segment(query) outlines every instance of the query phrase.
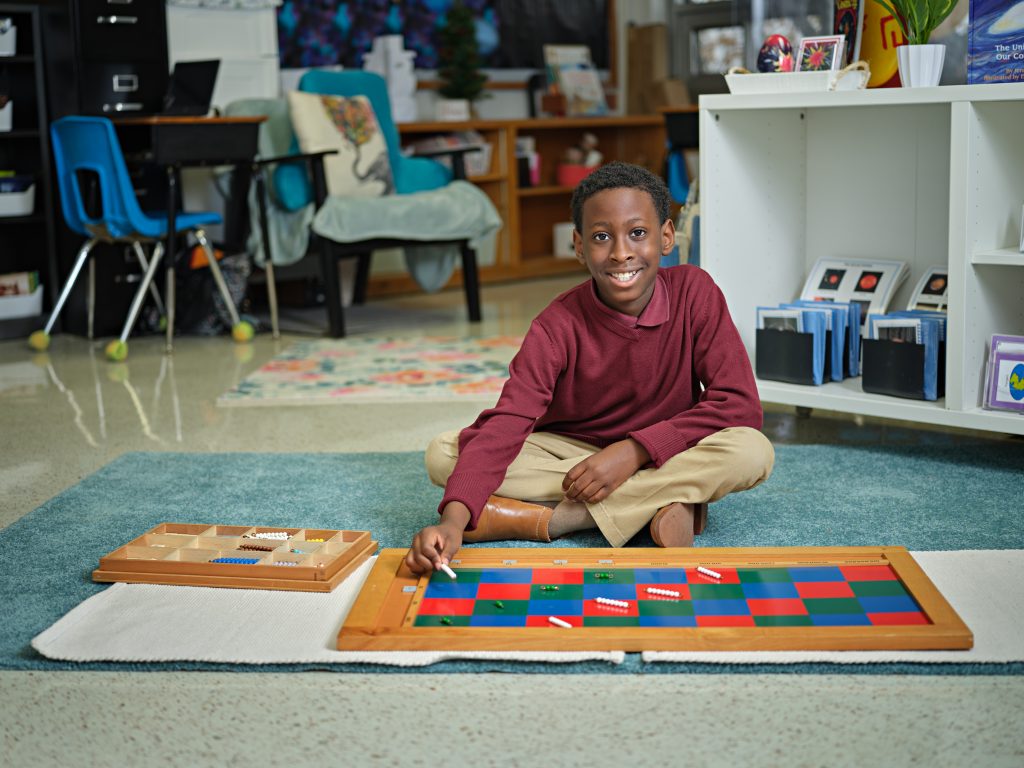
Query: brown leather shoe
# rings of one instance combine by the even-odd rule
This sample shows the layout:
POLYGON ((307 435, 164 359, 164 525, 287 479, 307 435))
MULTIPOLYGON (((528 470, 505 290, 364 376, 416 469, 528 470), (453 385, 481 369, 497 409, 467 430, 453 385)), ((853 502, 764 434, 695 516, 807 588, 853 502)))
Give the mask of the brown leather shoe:
POLYGON ((694 537, 702 533, 706 525, 708 509, 706 503, 694 504, 677 503, 660 508, 650 523, 650 533, 655 543, 661 547, 693 547, 694 537))
POLYGON ((548 528, 553 509, 545 506, 497 496, 490 496, 478 520, 476 529, 463 533, 463 542, 470 543, 504 540, 523 540, 545 542, 551 542, 548 528))

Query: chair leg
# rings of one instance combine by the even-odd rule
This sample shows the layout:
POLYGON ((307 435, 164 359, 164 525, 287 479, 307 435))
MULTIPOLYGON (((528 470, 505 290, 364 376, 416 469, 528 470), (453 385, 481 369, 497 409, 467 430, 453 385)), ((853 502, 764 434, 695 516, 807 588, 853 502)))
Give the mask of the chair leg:
POLYGON ((141 283, 134 297, 124 326, 120 338, 121 343, 126 342, 134 326, 148 290, 151 284, 163 253, 162 244, 158 245, 144 275, 141 283))
POLYGON ((256 192, 261 239, 264 257, 264 266, 267 282, 268 302, 270 307, 272 335, 274 339, 280 339, 277 296, 273 265, 272 248, 269 232, 265 191, 265 175, 263 166, 259 166, 255 173, 256 192))
POLYGON ((275 340, 280 338, 278 304, 273 263, 269 260, 265 262, 265 273, 267 284, 268 301, 270 310, 272 335, 275 340))
POLYGON ((96 280, 95 259, 89 260, 89 266, 87 282, 87 338, 91 340, 94 338, 95 295, 95 284, 96 280))
POLYGON ((372 251, 368 252, 357 255, 357 263, 353 296, 353 303, 359 305, 365 304, 367 293, 372 255, 372 251))
MULTIPOLYGON (((149 288, 150 293, 161 316, 166 317, 166 310, 155 282, 151 282, 149 288)), ((140 241, 133 241, 134 250, 144 272, 148 270, 148 260, 142 247, 140 241)))
POLYGON ((240 324, 240 319, 218 263, 212 248, 203 230, 197 228, 194 232, 196 238, 205 251, 214 280, 224 301, 231 319, 233 328, 240 324))
POLYGON ((321 269, 325 287, 328 322, 328 335, 333 338, 341 338, 345 336, 345 326, 339 279, 338 260, 334 253, 331 241, 326 238, 320 237, 321 269))
POLYGON ((44 333, 49 335, 80 273, 82 268, 89 256, 92 249, 98 241, 97 237, 88 241, 79 251, 75 264, 63 288, 56 304, 44 329, 44 333))
POLYGON ((468 242, 463 242, 461 246, 462 266, 462 276, 469 318, 470 322, 481 322, 481 313, 479 293, 479 278, 475 250, 469 246, 468 242))

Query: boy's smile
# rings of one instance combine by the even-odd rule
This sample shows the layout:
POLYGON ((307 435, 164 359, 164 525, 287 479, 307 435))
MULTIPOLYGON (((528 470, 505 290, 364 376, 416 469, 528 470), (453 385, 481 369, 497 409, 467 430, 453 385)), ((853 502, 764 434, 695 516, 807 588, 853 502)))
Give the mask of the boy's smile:
POLYGON ((577 259, 588 268, 595 282, 597 292, 603 303, 621 313, 638 317, 652 297, 661 256, 669 253, 674 246, 674 226, 670 219, 660 223, 652 198, 646 192, 635 188, 624 187, 603 190, 588 199, 583 206, 583 233, 573 231, 577 259))

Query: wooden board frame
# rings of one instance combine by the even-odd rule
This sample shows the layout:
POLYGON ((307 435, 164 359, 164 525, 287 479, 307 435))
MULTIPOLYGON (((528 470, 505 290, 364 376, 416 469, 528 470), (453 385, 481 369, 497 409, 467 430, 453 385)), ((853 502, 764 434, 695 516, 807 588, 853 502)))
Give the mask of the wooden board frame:
POLYGON ((705 567, 709 568, 859 565, 888 565, 931 622, 926 625, 880 626, 724 627, 573 627, 430 627, 413 625, 418 604, 422 599, 430 575, 416 576, 404 565, 405 549, 383 549, 337 637, 338 650, 525 650, 548 651, 589 650, 638 652, 647 650, 736 651, 761 650, 913 650, 970 649, 973 645, 972 633, 904 547, 788 547, 784 548, 616 549, 559 548, 485 548, 460 550, 451 563, 457 568, 570 568, 705 567))
POLYGON ((94 581, 299 591, 330 592, 377 550, 378 544, 367 531, 235 525, 162 523, 99 559, 99 566, 92 575, 94 581), (210 563, 210 556, 254 556, 297 561, 296 565, 285 567, 269 564, 210 563), (285 540, 246 538, 247 534, 284 530, 290 536, 285 540), (241 542, 275 548, 271 551, 249 552, 234 549, 241 542), (152 557, 134 556, 133 550, 150 550, 152 557), (289 551, 295 548, 309 549, 308 555, 294 555, 289 551), (170 558, 176 556, 181 559, 161 559, 161 549, 170 558), (186 557, 193 552, 197 555, 193 560, 186 557), (311 542, 315 537, 324 541, 311 542))

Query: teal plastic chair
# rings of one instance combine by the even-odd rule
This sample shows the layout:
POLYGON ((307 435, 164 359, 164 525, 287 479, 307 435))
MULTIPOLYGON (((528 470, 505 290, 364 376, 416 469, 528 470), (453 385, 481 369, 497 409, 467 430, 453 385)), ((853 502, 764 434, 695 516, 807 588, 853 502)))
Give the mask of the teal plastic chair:
MULTIPOLYGON (((391 115, 386 82, 379 74, 358 70, 310 70, 299 81, 299 91, 346 97, 365 96, 370 101, 386 143, 397 196, 442 189, 453 180, 465 178, 464 154, 479 149, 475 147, 438 150, 433 156, 449 155, 452 159, 452 170, 430 157, 408 157, 402 154, 398 132, 391 115)), ((338 272, 338 259, 348 257, 358 258, 353 299, 358 304, 365 302, 372 251, 383 248, 445 244, 457 245, 461 253, 463 282, 470 321, 477 322, 481 319, 478 270, 475 252, 466 240, 408 240, 383 238, 359 242, 335 242, 317 236, 328 314, 328 333, 335 338, 344 336, 344 318, 338 272)), ((275 164, 272 181, 275 199, 287 210, 296 210, 310 203, 319 208, 327 198, 321 153, 302 155, 295 141, 290 154, 303 162, 286 162, 288 157, 262 158, 256 166, 275 164)))
MULTIPOLYGON (((107 356, 114 360, 123 360, 127 355, 127 339, 133 329, 147 292, 151 293, 162 317, 166 311, 152 279, 163 255, 168 223, 166 214, 141 211, 113 125, 107 118, 71 116, 62 118, 51 124, 50 130, 63 215, 69 228, 88 239, 79 251, 75 263, 44 329, 31 334, 28 342, 33 348, 41 350, 48 348, 51 331, 85 263, 89 260, 88 335, 92 339, 95 292, 94 262, 88 258, 97 243, 131 243, 145 275, 134 297, 120 337, 107 346, 107 356), (148 259, 142 243, 155 243, 152 258, 148 259), (98 205, 87 204, 96 198, 98 205)), ((202 226, 222 222, 217 212, 194 212, 177 214, 175 230, 179 233, 192 233, 205 251, 215 280, 233 321, 232 334, 237 341, 252 338, 252 326, 240 319, 202 226)))

